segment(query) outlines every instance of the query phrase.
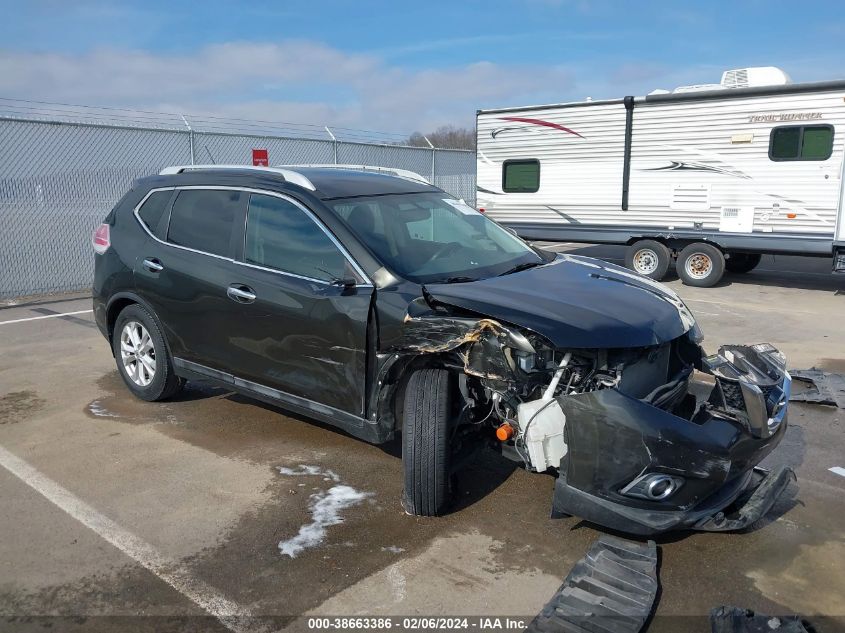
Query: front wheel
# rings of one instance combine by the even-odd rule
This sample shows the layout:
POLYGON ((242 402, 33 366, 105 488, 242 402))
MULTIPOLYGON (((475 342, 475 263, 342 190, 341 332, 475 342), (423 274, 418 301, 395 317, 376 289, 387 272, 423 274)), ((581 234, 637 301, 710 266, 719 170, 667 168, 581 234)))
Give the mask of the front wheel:
POLYGON ((712 287, 721 280, 725 269, 725 259, 723 253, 715 246, 703 242, 690 244, 683 249, 677 258, 676 269, 678 274, 684 284, 697 287, 712 287))
POLYGON ((438 516, 446 510, 450 495, 450 438, 452 411, 452 399, 450 375, 447 370, 430 368, 415 371, 410 377, 405 391, 403 427, 402 431, 404 479, 404 503, 406 511, 411 514, 425 516, 438 516))
POLYGON ((176 376, 164 339, 156 322, 147 310, 138 304, 133 304, 123 309, 117 317, 112 338, 113 351, 120 374, 130 391, 139 398, 148 401, 157 401, 166 399, 176 394, 184 384, 183 380, 176 376))
POLYGON ((725 265, 728 272, 741 274, 749 272, 755 268, 761 261, 761 254, 733 253, 726 259, 725 265))

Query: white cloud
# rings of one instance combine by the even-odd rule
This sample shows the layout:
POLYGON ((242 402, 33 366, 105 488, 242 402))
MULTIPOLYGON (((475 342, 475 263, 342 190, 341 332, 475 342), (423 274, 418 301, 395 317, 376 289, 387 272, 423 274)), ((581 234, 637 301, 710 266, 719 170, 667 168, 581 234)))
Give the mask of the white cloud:
MULTIPOLYGON (((484 61, 426 69, 411 67, 389 61, 390 52, 352 53, 315 41, 285 40, 277 43, 233 42, 211 45, 181 55, 133 49, 101 48, 82 53, 48 53, 0 51, 0 97, 9 97, 271 121, 280 121, 408 133, 415 130, 426 132, 445 124, 473 126, 475 109, 594 98, 620 97, 626 94, 642 95, 658 87, 671 89, 679 85, 719 81, 722 70, 738 64, 724 64, 711 57, 709 63, 681 67, 634 59, 599 59, 574 66, 552 65, 539 60, 533 65, 508 65, 484 61)), ((840 74, 828 61, 792 59, 788 70, 795 80, 832 78, 840 74)))
POLYGON ((279 43, 234 42, 212 45, 181 56, 138 50, 98 49, 79 54, 64 53, 0 52, 0 95, 28 99, 212 114, 385 130, 428 130, 442 124, 471 125, 477 107, 518 103, 542 96, 560 95, 573 86, 572 76, 565 68, 504 66, 486 62, 424 70, 392 65, 376 55, 345 52, 322 43, 290 40, 279 43))

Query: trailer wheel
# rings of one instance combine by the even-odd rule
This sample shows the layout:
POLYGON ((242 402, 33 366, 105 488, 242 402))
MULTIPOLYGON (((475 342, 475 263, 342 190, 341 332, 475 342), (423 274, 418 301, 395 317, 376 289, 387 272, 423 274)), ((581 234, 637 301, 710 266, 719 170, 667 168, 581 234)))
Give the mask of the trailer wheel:
POLYGON ((640 240, 629 246, 626 252, 625 259, 626 267, 638 273, 656 280, 660 280, 667 274, 671 259, 670 250, 663 244, 653 240, 640 240))
POLYGON ((404 479, 404 505, 407 513, 423 516, 436 516, 444 513, 450 497, 450 441, 452 398, 450 377, 447 370, 434 368, 416 370, 410 377, 405 391, 402 432, 404 479))
POLYGON ((747 273, 754 269, 761 261, 761 254, 732 253, 726 260, 725 264, 726 270, 732 273, 747 273))
POLYGON ((677 273, 684 284, 697 287, 712 287, 721 280, 725 270, 725 259, 723 253, 716 246, 701 242, 687 245, 679 254, 676 265, 677 273))

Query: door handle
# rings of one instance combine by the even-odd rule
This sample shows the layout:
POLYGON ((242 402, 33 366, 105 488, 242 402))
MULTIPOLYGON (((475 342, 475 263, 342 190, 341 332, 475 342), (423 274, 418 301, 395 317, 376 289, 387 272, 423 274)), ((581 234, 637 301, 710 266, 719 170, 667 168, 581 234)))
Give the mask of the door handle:
POLYGON ((145 258, 142 263, 144 267, 151 272, 157 273, 163 271, 164 267, 158 259, 152 258, 145 258))
POLYGON ((227 294, 229 298, 238 303, 251 303, 255 301, 256 295, 254 291, 247 286, 239 284, 232 284, 227 289, 227 294))

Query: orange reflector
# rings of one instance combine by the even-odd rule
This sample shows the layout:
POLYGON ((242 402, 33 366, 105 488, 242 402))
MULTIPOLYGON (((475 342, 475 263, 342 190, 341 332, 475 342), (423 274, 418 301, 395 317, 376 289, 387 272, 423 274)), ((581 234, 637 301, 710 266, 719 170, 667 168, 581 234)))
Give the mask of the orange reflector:
POLYGON ((496 429, 496 438, 503 442, 510 440, 514 434, 514 429, 509 423, 505 423, 496 429))
POLYGON ((795 213, 787 213, 786 216, 789 219, 795 219, 797 216, 797 214, 795 213))

